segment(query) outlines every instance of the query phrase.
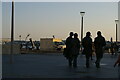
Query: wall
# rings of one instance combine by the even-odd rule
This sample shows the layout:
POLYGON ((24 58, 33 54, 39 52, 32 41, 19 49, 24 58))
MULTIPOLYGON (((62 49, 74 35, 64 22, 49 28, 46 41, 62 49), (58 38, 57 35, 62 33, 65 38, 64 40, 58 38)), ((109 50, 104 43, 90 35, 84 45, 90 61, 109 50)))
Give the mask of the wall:
POLYGON ((53 38, 41 38, 40 43, 40 50, 50 51, 55 49, 54 48, 53 38))
MULTIPOLYGON (((9 44, 5 44, 3 45, 2 46, 2 54, 10 54, 11 52, 11 45, 9 44)), ((20 54, 20 45, 18 44, 13 44, 13 54, 20 54)))

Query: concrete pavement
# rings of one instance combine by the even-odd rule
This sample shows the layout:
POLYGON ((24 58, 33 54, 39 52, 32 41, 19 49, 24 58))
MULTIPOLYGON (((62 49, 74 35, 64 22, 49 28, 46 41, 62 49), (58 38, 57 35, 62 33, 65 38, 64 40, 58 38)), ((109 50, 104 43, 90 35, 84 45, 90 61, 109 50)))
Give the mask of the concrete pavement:
POLYGON ((9 63, 9 59, 10 55, 3 55, 2 74, 3 78, 116 78, 117 80, 118 76, 118 67, 114 68, 113 65, 117 58, 116 56, 112 56, 109 54, 104 54, 104 56, 101 62, 101 68, 97 69, 95 66, 94 62, 95 62, 95 56, 93 56, 93 58, 94 60, 90 61, 90 68, 87 69, 85 66, 85 56, 82 55, 81 57, 79 54, 78 59, 78 68, 74 69, 75 68, 69 68, 68 65, 66 58, 61 54, 63 53, 55 53, 51 54, 47 53, 49 54, 25 54, 13 55, 13 64, 11 64, 9 63))

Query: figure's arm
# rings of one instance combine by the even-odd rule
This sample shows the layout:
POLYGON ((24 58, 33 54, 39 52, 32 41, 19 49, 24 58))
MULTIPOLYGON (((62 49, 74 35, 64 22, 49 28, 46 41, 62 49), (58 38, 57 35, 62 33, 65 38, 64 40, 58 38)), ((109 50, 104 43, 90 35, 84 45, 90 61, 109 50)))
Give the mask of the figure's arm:
POLYGON ((104 43, 103 41, 103 46, 107 45, 106 44, 105 38, 103 36, 104 43))
POLYGON ((80 40, 78 38, 78 47, 80 50, 80 40))
POLYGON ((96 37, 94 40, 94 48, 96 45, 96 37))

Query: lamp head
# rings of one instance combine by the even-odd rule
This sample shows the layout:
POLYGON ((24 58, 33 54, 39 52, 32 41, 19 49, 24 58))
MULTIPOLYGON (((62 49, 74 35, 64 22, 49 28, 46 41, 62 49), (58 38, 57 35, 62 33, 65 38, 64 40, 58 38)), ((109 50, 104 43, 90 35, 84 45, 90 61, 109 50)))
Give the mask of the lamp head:
POLYGON ((115 23, 118 24, 119 20, 115 20, 115 23))
POLYGON ((85 12, 80 12, 81 16, 83 17, 85 14, 85 12))

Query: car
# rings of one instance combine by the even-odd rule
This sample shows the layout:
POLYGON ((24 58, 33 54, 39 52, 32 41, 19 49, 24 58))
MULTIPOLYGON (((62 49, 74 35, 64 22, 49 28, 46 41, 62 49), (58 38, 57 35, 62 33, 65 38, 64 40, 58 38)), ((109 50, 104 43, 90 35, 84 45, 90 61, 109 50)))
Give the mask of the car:
POLYGON ((64 50, 62 49, 66 48, 66 46, 64 42, 54 42, 56 50, 64 50))

